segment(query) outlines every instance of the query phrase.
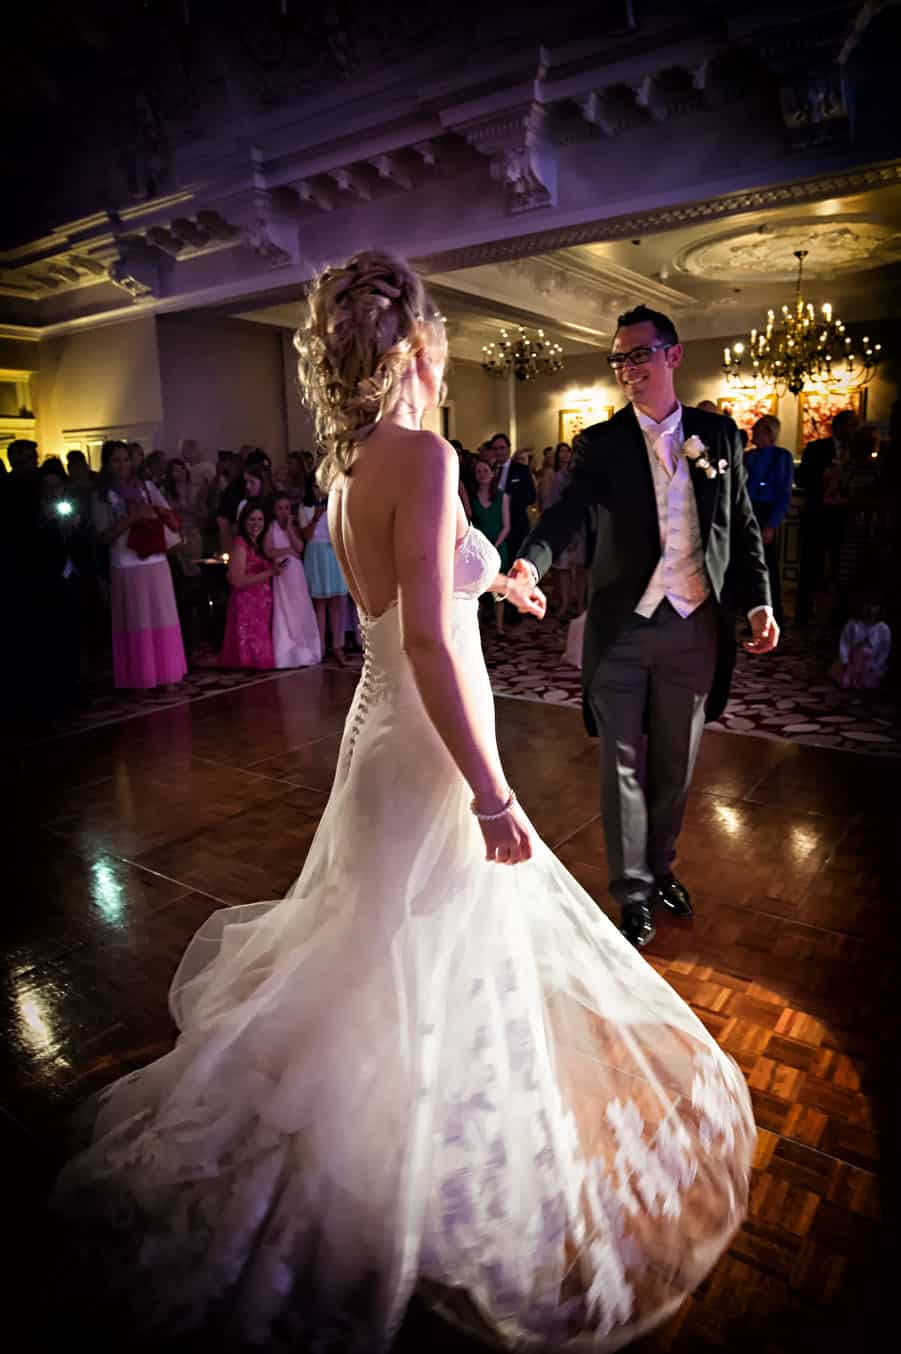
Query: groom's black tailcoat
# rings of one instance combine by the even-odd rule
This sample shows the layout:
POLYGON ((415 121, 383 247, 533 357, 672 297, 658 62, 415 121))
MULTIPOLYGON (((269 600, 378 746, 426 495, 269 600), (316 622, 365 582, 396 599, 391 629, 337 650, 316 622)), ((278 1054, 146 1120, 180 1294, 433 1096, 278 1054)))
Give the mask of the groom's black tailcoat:
MULTIPOLYGON (((584 522, 587 507, 594 507, 597 529, 591 568, 582 664, 583 714, 589 734, 598 735, 587 697, 597 665, 633 615, 662 556, 656 498, 645 440, 631 405, 604 422, 585 431, 586 447, 568 488, 557 504, 545 512, 524 542, 518 554, 535 565, 541 579, 584 522)), ((707 574, 717 609, 718 640, 716 669, 706 708, 707 720, 716 719, 726 704, 735 656, 735 613, 772 602, 760 531, 747 494, 742 448, 735 423, 725 416, 683 406, 682 428, 685 440, 696 434, 707 448, 707 458, 718 473, 712 479, 694 462, 690 462, 707 574)))

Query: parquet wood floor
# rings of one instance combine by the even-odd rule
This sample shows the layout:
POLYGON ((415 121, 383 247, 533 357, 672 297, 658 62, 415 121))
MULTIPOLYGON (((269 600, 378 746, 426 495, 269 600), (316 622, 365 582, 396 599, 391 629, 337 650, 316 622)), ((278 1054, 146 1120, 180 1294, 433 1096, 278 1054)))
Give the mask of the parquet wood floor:
MULTIPOLYGON (((892 1207, 898 1130, 894 1097, 900 923, 893 860, 897 827, 898 764, 792 744, 710 733, 704 741, 681 843, 680 872, 696 900, 694 923, 662 922, 647 958, 688 1001, 747 1076, 760 1129, 749 1218, 726 1257, 667 1327, 636 1348, 647 1353, 875 1349, 896 1339, 870 1333, 884 1302, 891 1307, 891 1275, 898 1239, 892 1207)), ((37 1202, 60 1154, 65 1117, 85 1094, 165 1051, 173 1037, 164 997, 185 941, 215 906, 280 896, 299 872, 328 793, 341 727, 356 677, 318 669, 30 749, 5 763, 7 798, 0 1013, 4 1037, 0 1083, 0 1151, 11 1170, 7 1219, 24 1239, 40 1242, 37 1202)), ((499 699, 498 732, 507 773, 542 835, 609 914, 595 753, 573 709, 499 699)), ((462 1354, 466 1347, 415 1307, 398 1343, 401 1354, 462 1354)))

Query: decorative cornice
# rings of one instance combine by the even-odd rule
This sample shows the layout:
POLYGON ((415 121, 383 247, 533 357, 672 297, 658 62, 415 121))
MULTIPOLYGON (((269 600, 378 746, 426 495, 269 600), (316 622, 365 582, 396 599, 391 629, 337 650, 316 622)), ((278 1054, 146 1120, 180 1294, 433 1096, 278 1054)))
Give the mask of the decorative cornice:
POLYGON ((723 219, 738 214, 794 205, 843 196, 901 183, 901 159, 880 165, 835 173, 797 182, 741 191, 712 199, 670 206, 636 214, 586 222, 416 257, 415 266, 425 273, 445 272, 487 263, 500 262, 585 244, 632 238, 701 221, 723 219))

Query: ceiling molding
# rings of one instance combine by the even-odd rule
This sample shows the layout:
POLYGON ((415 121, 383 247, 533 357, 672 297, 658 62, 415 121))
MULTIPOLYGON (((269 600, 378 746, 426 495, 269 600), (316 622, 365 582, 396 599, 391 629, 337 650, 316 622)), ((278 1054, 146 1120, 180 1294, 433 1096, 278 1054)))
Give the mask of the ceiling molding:
POLYGON ((649 210, 644 212, 554 228, 415 257, 413 264, 426 274, 453 271, 482 264, 507 261, 587 244, 637 237, 703 221, 713 221, 745 213, 808 203, 826 198, 843 197, 869 190, 901 184, 901 160, 824 175, 795 182, 745 190, 710 199, 649 210))
POLYGON ((617 296, 624 291, 640 300, 670 309, 697 305, 695 298, 635 271, 586 252, 582 253, 577 246, 568 256, 554 255, 537 255, 538 260, 584 283, 604 296, 617 296))
POLYGON ((37 327, 11 324, 0 324, 0 340, 7 340, 40 343, 41 332, 37 327))

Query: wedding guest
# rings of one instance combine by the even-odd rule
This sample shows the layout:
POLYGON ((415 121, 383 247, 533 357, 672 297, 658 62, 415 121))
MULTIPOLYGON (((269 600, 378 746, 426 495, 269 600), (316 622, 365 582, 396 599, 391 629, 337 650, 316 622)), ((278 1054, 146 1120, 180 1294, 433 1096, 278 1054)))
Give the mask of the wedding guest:
POLYGON ((15 439, 8 444, 6 449, 10 470, 10 478, 21 480, 27 479, 36 473, 38 465, 38 443, 29 439, 15 439))
MULTIPOLYGON (((581 613, 584 601, 587 533, 584 524, 553 564, 556 600, 556 614, 561 621, 581 613)), ((543 511, 553 507, 562 497, 570 483, 573 458, 572 450, 568 443, 562 442, 556 446, 553 472, 546 476, 543 487, 543 511)))
POLYGON ((878 601, 871 599, 863 605, 861 619, 850 619, 844 624, 839 643, 839 659, 830 672, 838 684, 849 689, 877 689, 887 675, 892 638, 890 628, 881 618, 881 609, 878 601))
MULTIPOLYGON (((503 431, 493 434, 487 447, 488 454, 498 473, 498 487, 501 493, 509 495, 510 503, 510 531, 507 540, 510 559, 515 558, 530 529, 529 508, 535 503, 537 495, 534 481, 528 468, 512 462, 510 438, 503 431)), ((504 602, 505 623, 508 628, 517 627, 522 623, 522 616, 510 602, 504 602)))
POLYGON ((754 425, 752 432, 752 446, 745 449, 744 460, 749 498, 761 531, 771 588, 774 616, 780 628, 784 622, 781 588, 779 532, 791 502, 794 467, 790 451, 778 444, 781 422, 775 415, 763 415, 754 425))
POLYGON ((180 683, 187 668, 171 573, 164 547, 144 556, 132 547, 139 543, 131 530, 140 523, 156 524, 169 512, 167 502, 154 484, 142 481, 135 471, 130 446, 122 441, 107 441, 102 447, 100 487, 94 507, 94 521, 99 539, 109 547, 110 584, 114 678, 116 687, 144 689, 180 683))
POLYGON ((331 633, 333 657, 341 667, 345 662, 346 603, 348 588, 331 543, 327 513, 327 496, 316 482, 314 490, 316 501, 314 508, 301 508, 302 533, 305 544, 303 561, 309 592, 314 604, 319 630, 321 653, 326 654, 326 623, 331 633))
POLYGON ((91 526, 83 520, 79 501, 71 494, 67 474, 59 457, 49 457, 41 464, 36 473, 38 509, 30 554, 32 626, 33 643, 27 646, 32 667, 32 698, 48 711, 68 704, 77 699, 80 676, 80 653, 81 573, 92 556, 91 526))
POLYGON ((696 407, 706 412, 715 414, 719 412, 716 402, 709 399, 706 399, 699 401, 696 407))
POLYGON ((284 567, 284 561, 273 563, 265 558, 262 550, 267 518, 261 505, 253 499, 244 505, 238 519, 228 566, 229 597, 224 641, 219 660, 221 666, 231 668, 271 669, 275 666, 272 638, 273 600, 271 582, 284 567))
POLYGON ((284 473, 277 487, 277 495, 288 496, 291 506, 291 515, 296 520, 297 510, 304 501, 307 495, 307 481, 308 473, 303 456, 298 450, 288 454, 284 473))
POLYGON ((89 465, 84 452, 77 448, 71 450, 67 453, 66 460, 70 489, 77 486, 84 486, 93 487, 96 477, 89 465))
POLYGON ((796 606, 796 621, 801 626, 811 620, 816 594, 824 579, 827 567, 835 575, 845 527, 846 511, 842 505, 826 505, 823 500, 823 489, 826 472, 833 464, 848 462, 851 441, 859 426, 859 416, 850 408, 837 413, 832 420, 830 437, 814 440, 805 446, 795 480, 804 493, 800 524, 801 555, 799 584, 796 606))
POLYGON ((268 458, 262 452, 254 452, 245 460, 243 473, 244 495, 238 507, 238 515, 248 501, 255 500, 261 505, 268 521, 272 518, 275 496, 275 490, 268 458))
POLYGON ((144 479, 153 483, 161 492, 165 492, 165 484, 167 469, 167 457, 164 451, 157 449, 151 452, 144 462, 143 469, 143 475, 144 479))
POLYGON ((163 488, 166 498, 180 521, 181 541, 168 553, 184 641, 187 653, 192 653, 196 646, 198 612, 203 604, 203 593, 199 562, 203 555, 203 525, 206 520, 207 503, 203 487, 195 488, 190 467, 183 459, 177 457, 168 462, 163 488))
POLYGON ((282 571, 273 578, 273 610, 272 633, 275 668, 292 668, 313 665, 321 662, 322 650, 316 614, 311 599, 302 562, 304 543, 302 535, 292 520, 292 504, 288 495, 284 492, 276 494, 273 520, 268 526, 264 541, 264 554, 275 563, 283 562, 282 571))
MULTIPOLYGON (((510 495, 500 490, 498 478, 488 461, 479 461, 475 466, 476 492, 471 504, 472 524, 493 543, 501 556, 500 573, 506 573, 508 561, 506 542, 510 534, 510 495)), ((505 637, 503 603, 502 595, 489 593, 487 598, 492 599, 496 634, 501 638, 505 637)))
POLYGON ((846 619, 849 598, 853 589, 872 586, 878 568, 879 550, 878 529, 882 507, 879 456, 880 442, 878 430, 874 425, 866 425, 856 430, 851 439, 846 462, 835 463, 826 470, 823 480, 823 506, 825 511, 838 511, 844 513, 844 526, 834 574, 836 598, 832 621, 841 623, 846 619))
POLYGON ((246 498, 241 457, 230 451, 219 451, 217 455, 217 500, 215 510, 215 517, 218 533, 218 544, 221 552, 226 553, 230 550, 240 504, 246 498))

